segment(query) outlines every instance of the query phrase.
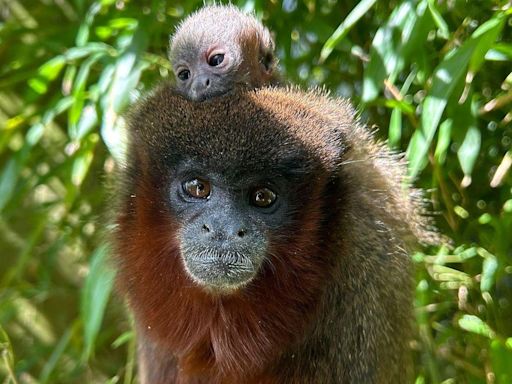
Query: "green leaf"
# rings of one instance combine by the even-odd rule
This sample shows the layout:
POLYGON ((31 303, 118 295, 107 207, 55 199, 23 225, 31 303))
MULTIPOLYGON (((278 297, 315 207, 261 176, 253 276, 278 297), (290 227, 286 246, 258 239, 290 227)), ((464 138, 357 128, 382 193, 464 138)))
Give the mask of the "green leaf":
POLYGON ((406 156, 408 160, 409 173, 415 176, 418 171, 419 170, 424 168, 428 162, 428 154, 429 144, 421 130, 416 130, 413 135, 410 141, 406 152, 406 156))
POLYGON ((97 13, 101 10, 101 3, 96 2, 91 5, 88 11, 83 22, 80 27, 75 41, 78 47, 83 46, 86 44, 89 37, 90 30, 90 26, 91 26, 97 13))
POLYGON ((129 103, 131 94, 137 85, 140 77, 143 70, 148 64, 141 61, 140 56, 147 43, 147 36, 142 30, 138 30, 126 46, 126 51, 117 59, 115 63, 107 67, 101 77, 99 83, 100 92, 105 94, 100 101, 104 113, 101 120, 101 134, 102 138, 113 157, 118 161, 122 161, 124 156, 126 142, 125 138, 124 121, 120 115, 129 103), (102 91, 107 89, 109 87, 107 92, 102 91))
POLYGON ((469 65, 469 72, 472 74, 476 73, 480 68, 485 59, 486 54, 496 41, 502 30, 505 23, 506 19, 503 13, 501 13, 482 24, 474 33, 472 37, 475 38, 479 38, 469 65))
POLYGON ((402 116, 400 108, 393 108, 390 120, 388 137, 389 143, 390 148, 399 148, 402 131, 402 116))
POLYGON ((436 4, 434 0, 428 0, 428 8, 436 25, 438 28, 438 33, 440 37, 447 40, 449 37, 449 29, 447 24, 445 20, 444 20, 436 6, 436 4))
POLYGON ((109 248, 105 244, 96 249, 91 258, 90 265, 90 269, 86 279, 81 298, 81 316, 84 327, 84 342, 83 359, 88 360, 92 355, 95 343, 102 321, 107 303, 111 293, 114 281, 115 273, 108 263, 109 248))
POLYGON ((495 282, 495 275, 497 270, 498 264, 497 258, 492 254, 483 248, 479 248, 478 252, 484 259, 482 267, 482 271, 480 284, 480 288, 481 292, 489 292, 492 287, 494 286, 495 282))
POLYGON ((72 334, 72 328, 68 328, 58 342, 53 351, 49 357, 45 362, 39 379, 39 383, 44 384, 48 382, 53 371, 55 370, 57 363, 62 356, 66 348, 70 342, 72 334))
POLYGON ((490 328, 491 327, 478 317, 477 316, 465 314, 458 321, 459 327, 469 332, 473 333, 492 339, 495 335, 494 331, 490 328))
POLYGON ((82 183, 88 171, 93 158, 92 152, 88 151, 87 152, 79 154, 74 160, 73 162, 71 178, 72 184, 79 187, 82 183))
POLYGON ((113 342, 112 341, 112 346, 115 350, 116 349, 127 343, 131 341, 135 338, 135 335, 133 331, 127 331, 123 333, 113 342))
POLYGON ((95 42, 91 42, 81 47, 73 47, 69 49, 64 53, 64 57, 65 57, 67 61, 72 61, 84 58, 85 57, 90 56, 97 53, 100 53, 112 55, 116 52, 114 48, 106 44, 102 43, 95 42))
POLYGON ((474 48, 476 44, 473 40, 469 40, 458 49, 451 52, 436 69, 433 78, 432 87, 428 95, 423 103, 422 120, 422 130, 428 142, 430 142, 434 136, 442 114, 449 98, 454 90, 457 83, 465 71, 474 48))
POLYGON ((109 21, 109 26, 115 29, 125 29, 134 30, 138 25, 138 20, 134 18, 114 18, 109 21))
POLYGON ((21 170, 21 162, 19 158, 11 158, 7 163, 4 168, 0 176, 0 211, 2 211, 5 207, 11 198, 16 186, 17 179, 21 170))
POLYGON ((430 22, 425 19, 425 3, 421 2, 415 10, 410 2, 404 2, 393 11, 387 23, 379 28, 375 35, 370 52, 370 60, 364 71, 362 101, 368 102, 376 98, 383 85, 385 79, 389 77, 390 82, 394 82, 397 75, 403 68, 405 63, 414 50, 423 44, 428 32, 430 22))
POLYGON ((94 149, 99 140, 98 134, 94 133, 89 135, 83 143, 82 147, 76 157, 74 158, 72 167, 71 176, 71 181, 73 185, 77 187, 81 185, 86 176, 88 172, 93 159, 94 149))
POLYGON ((500 43, 496 43, 486 52, 485 59, 489 61, 512 61, 512 44, 500 43))
POLYGON ((468 40, 463 46, 451 52, 442 62, 437 68, 434 74, 431 91, 425 99, 423 103, 423 109, 421 117, 421 129, 416 131, 413 137, 414 141, 420 141, 414 136, 421 136, 422 145, 420 147, 411 141, 407 151, 407 155, 409 160, 409 172, 412 177, 416 176, 426 163, 427 154, 444 110, 453 91, 457 83, 465 71, 475 45, 474 40, 468 40))
MULTIPOLYGON (((407 151, 409 162, 409 172, 411 176, 415 177, 424 166, 427 153, 435 134, 445 108, 456 86, 467 69, 474 52, 482 39, 495 34, 495 29, 484 22, 461 47, 453 50, 447 55, 436 69, 433 77, 431 90, 423 103, 423 107, 421 119, 421 134, 423 137, 423 144, 419 150, 413 150, 410 145, 407 151)), ((469 144, 474 151, 477 138, 473 131, 467 140, 472 140, 469 144)), ((471 158, 471 154, 467 152, 468 160, 464 160, 472 171, 471 158)), ((418 131, 414 133, 419 135, 418 131)))
POLYGON ((74 102, 69 112, 68 119, 68 130, 70 138, 74 140, 78 138, 79 134, 77 124, 83 112, 86 97, 85 92, 91 66, 103 57, 104 53, 97 53, 88 58, 80 67, 74 83, 72 94, 74 102))
POLYGON ((40 94, 44 94, 47 92, 49 83, 56 78, 64 66, 66 61, 64 56, 60 55, 51 59, 41 66, 37 72, 37 75, 29 80, 28 81, 29 86, 36 92, 40 94))
POLYGON ((97 123, 98 121, 98 116, 96 110, 95 105, 89 102, 83 109, 79 120, 77 124, 76 133, 76 137, 73 138, 79 141, 88 134, 97 123))
POLYGON ((60 55, 53 58, 41 66, 38 71, 38 74, 49 80, 52 80, 56 78, 64 66, 65 64, 65 60, 64 56, 60 55))
POLYGON ((433 264, 432 269, 433 277, 439 281, 449 282, 460 283, 467 285, 471 285, 472 281, 470 276, 466 273, 453 268, 438 264, 433 264))
POLYGON ((480 151, 481 141, 481 134, 479 129, 473 126, 468 128, 462 144, 457 152, 457 156, 458 158, 465 176, 470 177, 477 159, 480 151))
POLYGON ((436 148, 434 156, 437 164, 441 165, 444 164, 446 158, 446 154, 450 144, 451 140, 451 134, 453 123, 453 119, 448 119, 442 122, 439 129, 438 139, 436 148))
POLYGON ((0 323, 0 356, 3 358, 3 362, 8 364, 11 368, 12 369, 14 365, 14 353, 13 351, 11 342, 7 333, 4 329, 0 323))
POLYGON ((512 383, 512 370, 510 364, 512 360, 512 350, 508 348, 506 344, 500 340, 492 340, 490 347, 490 354, 492 365, 492 370, 495 375, 495 383, 512 383))
POLYGON ((434 25, 434 22, 429 12, 427 12, 427 4, 425 0, 419 2, 414 13, 408 13, 407 22, 403 22, 403 28, 400 41, 402 45, 399 54, 403 57, 404 61, 410 62, 412 58, 412 63, 417 63, 417 58, 419 54, 424 54, 425 52, 424 46, 427 42, 429 32, 431 31, 434 25))
POLYGON ((320 55, 320 64, 331 54, 334 49, 345 37, 352 28, 371 8, 376 2, 376 0, 361 0, 347 16, 345 19, 338 27, 331 37, 327 40, 322 49, 320 55))

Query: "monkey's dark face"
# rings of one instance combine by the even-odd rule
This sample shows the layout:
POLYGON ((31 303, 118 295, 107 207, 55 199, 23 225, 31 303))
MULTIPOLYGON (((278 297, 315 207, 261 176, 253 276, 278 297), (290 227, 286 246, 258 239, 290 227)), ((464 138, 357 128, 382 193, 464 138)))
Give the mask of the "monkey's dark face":
POLYGON ((175 73, 177 86, 180 91, 192 100, 201 101, 213 97, 221 95, 233 89, 236 83, 241 82, 242 78, 239 69, 242 60, 239 48, 233 45, 216 43, 217 44, 202 44, 198 46, 191 42, 187 50, 183 50, 175 49, 179 52, 174 52, 173 68, 175 73))
POLYGON ((267 256, 269 245, 268 232, 283 225, 287 216, 288 200, 286 183, 283 179, 253 175, 249 177, 238 177, 235 181, 228 176, 210 171, 201 166, 189 162, 179 167, 170 187, 170 205, 176 218, 181 223, 178 235, 182 259, 186 270, 194 281, 208 289, 224 292, 234 290, 250 282, 258 273, 267 256))
MULTIPOLYGON (((163 274, 179 272, 190 285, 194 281, 202 291, 225 294, 245 292, 254 289, 271 276, 277 265, 293 262, 289 255, 308 248, 307 255, 313 258, 317 251, 316 237, 325 216, 324 201, 331 201, 323 193, 329 193, 331 176, 336 168, 342 147, 339 143, 339 133, 317 116, 309 126, 303 127, 295 123, 309 114, 308 110, 298 107, 291 114, 283 107, 270 112, 261 107, 253 92, 241 92, 198 103, 189 102, 167 86, 158 96, 151 97, 143 110, 137 113, 131 121, 132 149, 128 172, 131 184, 127 190, 129 204, 137 231, 134 243, 139 244, 148 236, 152 239, 151 250, 146 250, 148 257, 161 265, 156 269, 163 274)), ((299 261, 301 269, 310 262, 299 261)))

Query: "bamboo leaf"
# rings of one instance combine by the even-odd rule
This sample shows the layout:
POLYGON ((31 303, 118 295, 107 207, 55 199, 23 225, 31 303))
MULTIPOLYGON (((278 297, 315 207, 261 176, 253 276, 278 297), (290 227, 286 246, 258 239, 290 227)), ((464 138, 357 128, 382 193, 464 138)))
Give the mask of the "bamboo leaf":
POLYGON ((330 38, 326 42, 323 47, 320 54, 320 63, 324 62, 332 52, 337 45, 341 42, 352 28, 369 10, 376 2, 376 0, 361 0, 347 16, 343 22, 339 26, 330 38))
POLYGON ((376 98, 383 85, 384 79, 388 78, 392 83, 400 70, 401 71, 410 55, 423 44, 430 27, 431 21, 425 17, 426 2, 421 2, 415 10, 410 2, 404 2, 393 11, 387 23, 379 28, 372 42, 370 60, 364 71, 362 101, 368 102, 376 98))
POLYGON ((434 0, 428 0, 428 8, 436 25, 438 28, 438 32, 440 37, 447 40, 449 37, 449 30, 448 26, 446 22, 437 8, 436 4, 434 0))
POLYGON ((392 112, 389 127, 389 135, 388 133, 389 146, 392 148, 399 148, 400 141, 402 133, 402 116, 400 108, 394 108, 392 112))
POLYGON ((463 329, 469 332, 473 333, 489 338, 493 338, 495 334, 488 324, 487 324, 482 320, 478 317, 473 315, 469 315, 465 314, 458 321, 458 325, 463 329))
POLYGON ((81 302, 81 316, 84 327, 84 342, 83 359, 88 360, 92 355, 97 336, 103 319, 106 306, 112 290, 115 274, 108 263, 108 257, 109 249, 105 244, 96 249, 91 257, 89 273, 88 273, 82 293, 81 302))

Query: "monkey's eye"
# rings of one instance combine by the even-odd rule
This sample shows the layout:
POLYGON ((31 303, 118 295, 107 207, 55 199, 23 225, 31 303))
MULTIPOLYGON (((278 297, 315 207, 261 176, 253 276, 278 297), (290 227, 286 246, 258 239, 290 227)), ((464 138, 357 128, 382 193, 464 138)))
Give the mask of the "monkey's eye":
POLYGON ((250 199, 251 204, 257 207, 266 208, 272 206, 276 200, 278 195, 269 188, 263 187, 254 190, 251 192, 250 199))
POLYGON ((192 197, 197 198, 205 199, 209 197, 211 189, 210 183, 206 180, 200 178, 196 178, 187 181, 183 183, 183 189, 186 194, 192 197))
POLYGON ((208 64, 211 66, 217 66, 221 64, 223 62, 224 58, 224 54, 214 54, 216 55, 212 55, 208 60, 208 64))
POLYGON ((189 79, 190 75, 190 71, 188 69, 184 69, 178 72, 178 78, 183 81, 189 79))

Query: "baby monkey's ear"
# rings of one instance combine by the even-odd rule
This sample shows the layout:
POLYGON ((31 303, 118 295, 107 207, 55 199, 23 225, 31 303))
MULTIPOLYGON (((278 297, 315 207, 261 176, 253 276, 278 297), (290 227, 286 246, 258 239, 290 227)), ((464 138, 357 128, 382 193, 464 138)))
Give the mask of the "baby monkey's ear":
POLYGON ((270 73, 273 71, 275 64, 275 57, 273 53, 274 52, 263 52, 261 56, 261 58, 260 62, 265 72, 270 73))

